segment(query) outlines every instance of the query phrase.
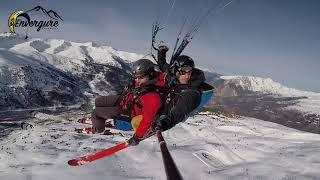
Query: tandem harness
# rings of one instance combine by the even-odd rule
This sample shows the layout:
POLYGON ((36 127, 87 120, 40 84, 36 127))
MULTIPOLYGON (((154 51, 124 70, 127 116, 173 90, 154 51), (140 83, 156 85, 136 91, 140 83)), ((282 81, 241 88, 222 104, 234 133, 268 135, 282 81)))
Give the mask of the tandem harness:
MULTIPOLYGON (((131 91, 132 98, 129 101, 125 102, 125 112, 130 115, 130 111, 132 108, 135 117, 136 115, 137 117, 136 109, 135 111, 134 105, 135 105, 140 109, 144 108, 140 101, 140 98, 144 95, 150 92, 159 92, 159 90, 156 85, 150 84, 145 86, 140 87, 136 87, 132 89, 128 89, 128 91, 131 91)), ((121 98, 124 99, 125 97, 121 98)))

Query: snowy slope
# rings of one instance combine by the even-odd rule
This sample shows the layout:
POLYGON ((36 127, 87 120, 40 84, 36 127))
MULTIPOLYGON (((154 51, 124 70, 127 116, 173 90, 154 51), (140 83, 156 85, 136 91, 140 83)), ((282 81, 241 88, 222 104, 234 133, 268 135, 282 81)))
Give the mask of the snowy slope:
MULTIPOLYGON (((198 115, 164 133, 169 148, 184 178, 192 180, 197 179, 298 179, 319 179, 320 158, 319 154, 320 142, 320 135, 303 132, 285 127, 277 124, 247 117, 229 118, 212 114, 198 115), (199 159, 195 155, 207 157, 199 159)), ((73 132, 73 127, 84 127, 75 120, 80 116, 78 112, 69 112, 56 115, 36 114, 37 119, 29 119, 36 127, 31 130, 21 130, 17 128, 8 136, 0 141, 1 150, 0 155, 0 171, 1 179, 31 179, 35 180, 46 179, 73 179, 77 180, 98 179, 166 179, 159 147, 154 137, 149 138, 135 147, 130 147, 116 154, 87 165, 79 167, 69 167, 66 163, 68 159, 88 154, 123 141, 129 137, 94 135, 81 135, 73 132)))

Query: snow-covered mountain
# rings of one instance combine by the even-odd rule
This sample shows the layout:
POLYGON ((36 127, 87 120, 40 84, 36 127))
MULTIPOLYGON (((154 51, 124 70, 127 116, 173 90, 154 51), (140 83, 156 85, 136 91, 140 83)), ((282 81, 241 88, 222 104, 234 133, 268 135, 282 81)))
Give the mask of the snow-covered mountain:
POLYGON ((26 40, 16 34, 0 34, 0 97, 0 110, 23 108, 37 108, 47 106, 67 106, 80 103, 86 100, 85 94, 98 94, 103 95, 120 91, 127 83, 129 67, 130 63, 142 57, 143 55, 119 51, 107 46, 99 46, 91 42, 85 43, 78 43, 54 39, 32 39, 26 40))
POLYGON ((216 88, 216 97, 210 106, 213 108, 229 112, 234 112, 245 116, 249 116, 265 120, 279 123, 291 127, 306 131, 320 133, 320 93, 302 91, 291 88, 289 88, 278 83, 269 78, 263 78, 247 76, 220 76, 219 80, 212 82, 216 88))
MULTIPOLYGON (((53 106, 62 107, 78 106, 85 101, 93 94, 97 94, 104 95, 112 93, 120 92, 126 84, 129 77, 129 66, 131 62, 143 57, 142 55, 115 50, 114 48, 106 46, 101 46, 91 42, 83 43, 72 42, 64 40, 54 39, 41 39, 35 38, 26 40, 18 35, 14 34, 0 34, 0 94, 2 98, 0 100, 0 111, 4 111, 10 109, 40 108, 53 106)), ((206 72, 206 77, 209 83, 213 84, 216 88, 216 96, 208 107, 229 112, 235 112, 245 116, 249 116, 278 123, 303 130, 320 133, 320 93, 306 92, 286 87, 270 79, 246 76, 223 76, 213 72, 206 72)))
POLYGON ((233 84, 240 90, 250 92, 257 92, 263 94, 271 94, 281 96, 304 96, 320 95, 316 93, 301 91, 293 88, 289 88, 281 84, 276 82, 269 78, 264 78, 249 76, 220 76, 220 78, 225 81, 224 82, 226 86, 225 88, 229 88, 230 85, 233 84))

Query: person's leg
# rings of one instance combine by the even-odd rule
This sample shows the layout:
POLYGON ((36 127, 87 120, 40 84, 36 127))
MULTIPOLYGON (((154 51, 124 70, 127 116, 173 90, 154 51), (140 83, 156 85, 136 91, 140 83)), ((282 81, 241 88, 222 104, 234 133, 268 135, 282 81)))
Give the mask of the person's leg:
POLYGON ((104 131, 105 129, 105 121, 108 119, 115 119, 120 116, 121 112, 119 107, 115 106, 116 107, 96 107, 93 111, 91 115, 92 122, 93 128, 92 128, 94 133, 99 133, 104 131))
POLYGON ((100 96, 95 99, 95 106, 98 107, 110 107, 115 106, 115 104, 119 97, 119 95, 111 95, 107 96, 100 96))

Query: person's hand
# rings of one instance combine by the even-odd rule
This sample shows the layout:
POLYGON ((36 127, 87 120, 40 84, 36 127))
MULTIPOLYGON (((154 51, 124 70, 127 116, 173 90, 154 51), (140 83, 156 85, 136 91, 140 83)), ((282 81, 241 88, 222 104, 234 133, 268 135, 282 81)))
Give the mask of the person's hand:
POLYGON ((177 79, 173 74, 169 73, 168 73, 165 78, 165 81, 169 88, 171 85, 176 85, 177 83, 177 79))
POLYGON ((162 45, 159 45, 158 49, 160 50, 158 51, 165 52, 166 52, 170 49, 165 45, 161 44, 162 45))
POLYGON ((135 134, 126 142, 130 145, 128 146, 135 146, 139 144, 139 142, 143 139, 139 139, 135 134))
POLYGON ((162 115, 158 118, 157 123, 157 128, 158 128, 162 131, 164 131, 170 128, 170 121, 171 123, 170 117, 169 119, 166 115, 162 115))

